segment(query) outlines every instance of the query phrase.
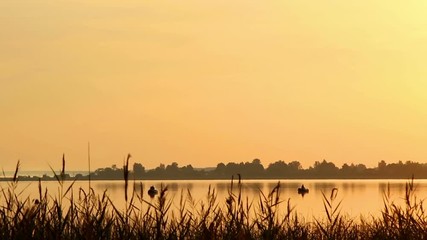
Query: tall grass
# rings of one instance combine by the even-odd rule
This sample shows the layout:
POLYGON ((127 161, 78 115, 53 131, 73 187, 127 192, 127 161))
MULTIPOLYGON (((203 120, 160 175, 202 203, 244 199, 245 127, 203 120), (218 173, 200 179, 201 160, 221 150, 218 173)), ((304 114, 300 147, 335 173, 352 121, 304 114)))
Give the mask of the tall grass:
POLYGON ((73 190, 74 182, 65 182, 65 155, 62 160, 62 169, 57 173, 53 171, 58 184, 58 193, 52 196, 43 188, 41 180, 38 184, 38 196, 33 199, 23 197, 21 192, 17 192, 18 180, 17 176, 20 165, 18 161, 13 179, 5 188, 1 189, 0 200, 0 239, 177 239, 427 239, 427 216, 423 206, 423 200, 416 199, 414 179, 407 182, 403 205, 392 202, 389 193, 384 192, 384 205, 381 217, 373 217, 356 221, 341 213, 341 202, 338 196, 338 189, 332 189, 330 193, 323 193, 324 216, 310 221, 302 220, 294 210, 290 200, 280 196, 280 181, 269 193, 259 192, 258 199, 249 199, 242 194, 242 180, 239 174, 236 179, 232 178, 228 190, 228 195, 224 202, 218 201, 216 191, 209 187, 205 199, 195 200, 190 191, 181 192, 179 206, 173 208, 171 199, 168 195, 168 187, 162 185, 157 196, 153 199, 146 195, 142 184, 133 183, 132 191, 128 192, 128 187, 132 182, 129 178, 129 161, 132 156, 128 155, 124 162, 124 177, 125 185, 123 196, 126 204, 124 209, 117 208, 106 192, 97 193, 91 188, 73 190))

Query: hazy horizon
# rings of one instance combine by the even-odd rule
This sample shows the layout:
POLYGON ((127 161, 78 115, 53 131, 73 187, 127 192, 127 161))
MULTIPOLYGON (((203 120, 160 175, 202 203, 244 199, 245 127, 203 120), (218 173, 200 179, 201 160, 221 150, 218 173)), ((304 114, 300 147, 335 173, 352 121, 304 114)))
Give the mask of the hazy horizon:
POLYGON ((427 2, 419 0, 401 2, 320 0, 315 2, 278 0, 266 1, 172 1, 123 0, 65 1, 42 0, 38 1, 7 0, 0 2, 0 168, 13 170, 17 161, 21 161, 23 170, 33 169, 60 168, 62 153, 66 155, 67 169, 87 169, 87 143, 91 143, 91 170, 122 163, 127 153, 132 153, 132 162, 141 162, 147 169, 172 162, 197 167, 211 167, 220 162, 246 162, 258 157, 265 166, 280 159, 287 162, 297 160, 305 167, 324 159, 340 166, 344 163, 360 163, 372 167, 382 160, 387 162, 406 161, 427 162, 427 107, 427 70, 425 66, 427 58, 427 2))

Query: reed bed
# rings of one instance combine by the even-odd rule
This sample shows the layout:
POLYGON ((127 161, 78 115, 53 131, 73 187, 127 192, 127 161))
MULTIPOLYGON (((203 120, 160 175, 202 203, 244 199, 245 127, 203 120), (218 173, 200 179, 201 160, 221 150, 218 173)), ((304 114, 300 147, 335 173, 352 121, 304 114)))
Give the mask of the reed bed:
POLYGON ((427 216, 423 206, 423 201, 416 198, 413 178, 406 184, 405 205, 397 204, 390 200, 389 193, 384 193, 384 205, 381 217, 367 217, 356 221, 341 213, 341 202, 338 198, 338 189, 332 189, 330 193, 323 193, 324 217, 308 221, 300 218, 292 206, 290 200, 280 196, 280 182, 268 194, 260 191, 258 199, 247 199, 242 194, 242 181, 240 175, 230 181, 228 196, 224 202, 218 201, 215 189, 208 188, 205 200, 195 200, 189 191, 181 193, 179 207, 172 208, 172 200, 168 195, 168 186, 161 186, 159 193, 153 200, 146 196, 142 185, 137 185, 129 179, 129 155, 124 162, 124 197, 126 204, 125 209, 117 208, 106 192, 96 194, 93 188, 73 190, 74 182, 64 181, 65 171, 65 158, 63 157, 62 170, 54 175, 58 183, 58 193, 52 196, 44 189, 41 180, 38 186, 39 192, 38 197, 33 199, 23 197, 21 192, 17 192, 19 161, 13 179, 0 193, 0 239, 160 239, 316 239, 427 239, 427 216), (128 184, 133 184, 133 191, 128 192, 128 184))

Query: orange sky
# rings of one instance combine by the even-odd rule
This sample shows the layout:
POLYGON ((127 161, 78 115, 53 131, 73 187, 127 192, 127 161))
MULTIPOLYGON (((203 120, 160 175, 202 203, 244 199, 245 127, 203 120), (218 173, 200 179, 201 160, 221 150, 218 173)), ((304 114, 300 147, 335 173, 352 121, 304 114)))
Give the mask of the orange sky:
POLYGON ((344 163, 362 163, 374 167, 382 158, 388 162, 411 160, 427 163, 427 69, 427 2, 423 0, 399 1, 360 0, 356 1, 325 0, 311 1, 272 0, 268 1, 244 0, 168 0, 162 1, 140 0, 76 0, 72 1, 54 0, 29 1, 5 0, 0 3, 0 167, 10 171, 19 158, 25 170, 59 167, 62 153, 66 153, 68 168, 86 170, 87 141, 92 143, 92 168, 121 164, 125 155, 130 152, 134 159, 149 168, 175 161, 182 165, 191 164, 196 167, 215 166, 220 162, 240 162, 260 158, 265 166, 277 160, 291 161, 299 160, 306 168, 318 160, 326 159, 340 166, 344 163))

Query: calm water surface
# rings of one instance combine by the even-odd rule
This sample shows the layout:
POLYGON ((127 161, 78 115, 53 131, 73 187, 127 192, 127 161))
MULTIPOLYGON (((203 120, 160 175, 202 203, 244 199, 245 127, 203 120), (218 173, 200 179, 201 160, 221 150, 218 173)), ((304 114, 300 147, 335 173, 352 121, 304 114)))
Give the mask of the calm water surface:
MULTIPOLYGON (((342 199, 342 212, 347 214, 352 217, 367 216, 373 215, 378 216, 383 206, 383 196, 389 185, 390 189, 391 199, 402 204, 405 191, 405 185, 409 180, 281 180, 280 182, 281 186, 280 195, 281 199, 285 201, 289 199, 291 204, 299 214, 301 216, 309 220, 313 217, 325 217, 322 199, 322 192, 329 196, 333 188, 338 188, 337 204, 342 199), (303 184, 311 191, 303 197, 297 193, 297 188, 303 184)), ((162 184, 168 187, 168 196, 173 199, 172 208, 177 210, 182 190, 186 196, 188 189, 196 201, 202 201, 206 202, 206 198, 209 186, 215 189, 217 193, 217 199, 220 204, 224 204, 226 198, 230 187, 230 180, 177 180, 173 181, 136 181, 135 183, 138 187, 142 184, 145 193, 151 185, 159 189, 162 184)), ((92 181, 92 187, 97 193, 102 194, 106 189, 108 195, 113 201, 116 207, 123 208, 125 204, 124 197, 124 181, 92 181)), ((244 196, 255 203, 259 200, 259 195, 260 191, 267 195, 277 184, 279 180, 243 180, 243 190, 244 196)), ((25 197, 29 196, 35 198, 38 196, 38 182, 20 182, 18 189, 22 192, 21 197, 25 197)), ((427 197, 427 180, 415 180, 416 194, 418 199, 423 199, 427 197)), ((57 182, 42 182, 43 189, 47 188, 49 195, 53 197, 57 196, 59 186, 57 182)), ((73 190, 76 194, 79 188, 88 189, 88 181, 82 181, 74 183, 73 190)), ((4 181, 0 186, 4 189, 7 185, 4 181)), ((145 194, 144 198, 148 201, 153 201, 145 194)), ((66 189, 72 182, 65 182, 66 189)), ((0 197, 0 201, 4 201, 4 197, 0 197)), ((132 186, 128 188, 131 190, 132 186)))

